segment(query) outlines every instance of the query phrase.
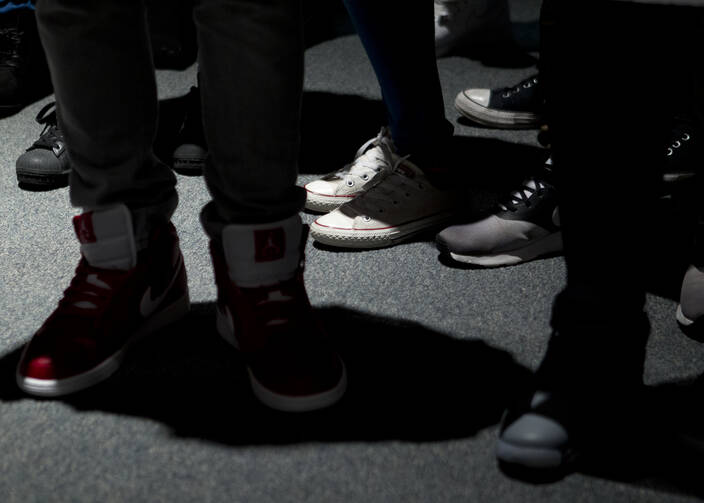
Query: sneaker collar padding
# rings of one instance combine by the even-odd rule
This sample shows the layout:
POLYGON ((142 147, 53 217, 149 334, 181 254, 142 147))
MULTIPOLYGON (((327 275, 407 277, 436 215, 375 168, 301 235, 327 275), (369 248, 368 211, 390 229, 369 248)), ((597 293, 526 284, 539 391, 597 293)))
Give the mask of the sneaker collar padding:
POLYGON ((298 214, 281 221, 263 224, 232 224, 225 226, 222 232, 223 251, 231 280, 240 287, 251 288, 271 285, 293 278, 300 265, 301 257, 302 222, 300 216, 298 214))
POLYGON ((91 266, 102 269, 121 270, 129 270, 137 265, 137 252, 131 214, 125 205, 118 205, 108 208, 88 211, 73 218, 76 234, 81 244, 81 252, 91 266))

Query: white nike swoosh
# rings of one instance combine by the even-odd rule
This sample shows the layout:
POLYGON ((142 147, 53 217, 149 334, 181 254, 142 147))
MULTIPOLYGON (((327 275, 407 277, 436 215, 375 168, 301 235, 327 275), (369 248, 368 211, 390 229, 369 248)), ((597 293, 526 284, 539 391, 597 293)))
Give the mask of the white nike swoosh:
POLYGON ((152 298, 152 289, 150 285, 145 292, 140 303, 140 313, 145 319, 153 314, 169 293, 180 272, 181 267, 183 267, 183 259, 179 255, 179 262, 175 272, 168 285, 164 290, 162 294, 156 298, 152 298))

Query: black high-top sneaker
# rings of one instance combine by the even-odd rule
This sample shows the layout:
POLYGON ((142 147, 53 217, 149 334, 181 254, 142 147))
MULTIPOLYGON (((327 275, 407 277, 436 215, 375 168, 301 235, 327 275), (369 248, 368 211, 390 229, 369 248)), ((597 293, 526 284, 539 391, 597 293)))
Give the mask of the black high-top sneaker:
POLYGON ((38 140, 19 157, 16 162, 16 171, 19 187, 27 189, 48 189, 68 186, 68 177, 71 169, 70 162, 63 135, 57 123, 57 114, 55 103, 51 102, 42 108, 36 117, 36 121, 44 127, 38 140))
MULTIPOLYGON (((639 416, 644 388, 642 378, 649 324, 645 313, 641 312, 624 320, 622 312, 607 314, 594 303, 595 311, 583 305, 580 313, 561 312, 571 327, 553 333, 531 390, 523 395, 506 411, 502 420, 496 451, 500 468, 510 476, 535 480, 559 478, 573 470, 581 457, 598 458, 601 453, 608 452, 610 456, 630 456, 634 445, 648 441, 638 436, 645 418, 639 416)), ((556 306, 564 305, 565 291, 556 299, 556 306)))
POLYGON ((176 143, 178 147, 173 151, 173 168, 177 173, 189 176, 197 176, 202 174, 208 152, 203 130, 200 94, 199 88, 193 86, 186 97, 186 112, 183 124, 179 132, 176 143))
POLYGON ((28 104, 37 99, 50 93, 52 88, 45 56, 38 35, 34 11, 30 9, 17 9, 0 14, 0 118, 16 113, 28 104))
POLYGON ((539 128, 543 117, 544 99, 539 82, 539 75, 534 75, 513 86, 498 89, 476 88, 469 88, 459 93, 455 100, 455 107, 462 115, 480 124, 497 128, 508 129, 539 128))

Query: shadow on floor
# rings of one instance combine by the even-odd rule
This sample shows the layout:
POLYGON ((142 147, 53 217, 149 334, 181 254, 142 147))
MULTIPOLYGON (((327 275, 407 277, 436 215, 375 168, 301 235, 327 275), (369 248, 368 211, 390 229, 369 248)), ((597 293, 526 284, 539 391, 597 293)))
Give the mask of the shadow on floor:
MULTIPOLYGON (((341 402, 329 409, 308 414, 284 414, 265 408, 252 397, 241 357, 214 331, 214 304, 195 304, 189 316, 140 343, 130 352, 122 368, 107 381, 91 389, 60 399, 77 411, 99 411, 160 421, 175 435, 228 445, 286 445, 300 442, 399 441, 426 442, 469 437, 483 429, 497 424, 506 406, 533 383, 531 373, 508 354, 477 339, 461 340, 433 331, 419 324, 379 317, 339 307, 324 308, 317 310, 347 366, 350 388, 341 402)), ((635 435, 620 437, 605 450, 593 453, 578 467, 582 474, 675 494, 695 494, 703 497, 700 469, 704 460, 704 418, 698 406, 704 389, 704 377, 693 382, 666 384, 648 389, 649 404, 635 435)), ((13 382, 20 349, 0 358, 0 377, 5 383, 13 382)), ((1 401, 31 400, 14 386, 4 386, 0 391, 1 401)))
MULTIPOLYGON (((497 423, 508 401, 517 390, 516 383, 526 382, 530 374, 504 351, 493 348, 476 339, 460 340, 430 330, 418 324, 378 317, 338 307, 325 308, 318 311, 347 366, 349 389, 343 400, 331 409, 307 414, 284 414, 270 410, 256 402, 251 393, 243 363, 237 352, 219 337, 214 328, 214 304, 194 304, 191 314, 181 321, 137 345, 116 375, 95 388, 61 399, 80 411, 104 411, 158 420, 171 428, 174 435, 233 445, 284 444, 307 441, 369 441, 395 439, 421 442, 471 436, 481 429, 497 423)), ((0 359, 0 372, 5 382, 14 382, 14 371, 19 355, 19 350, 0 359)), ((3 387, 0 400, 20 400, 24 396, 14 387, 3 387)))

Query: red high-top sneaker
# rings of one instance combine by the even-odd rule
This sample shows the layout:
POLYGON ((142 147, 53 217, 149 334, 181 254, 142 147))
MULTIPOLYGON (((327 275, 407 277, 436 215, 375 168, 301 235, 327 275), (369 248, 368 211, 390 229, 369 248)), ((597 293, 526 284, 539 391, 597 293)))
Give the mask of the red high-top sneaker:
POLYGON ((136 251, 131 215, 126 206, 120 205, 104 210, 87 212, 74 218, 74 226, 81 245, 82 256, 73 279, 58 306, 26 346, 17 369, 17 383, 22 390, 33 395, 54 397, 82 390, 107 378, 118 369, 128 346, 141 337, 179 319, 190 309, 186 273, 175 228, 170 224, 155 229, 146 250, 136 251))
POLYGON ((241 351, 247 364, 253 392, 262 403, 274 409, 291 412, 309 411, 330 406, 341 398, 346 388, 346 373, 344 365, 338 354, 333 350, 310 304, 303 282, 303 251, 307 237, 307 227, 302 227, 299 215, 283 221, 259 225, 229 225, 224 228, 221 242, 211 241, 211 249, 218 292, 217 330, 222 336, 241 351))

